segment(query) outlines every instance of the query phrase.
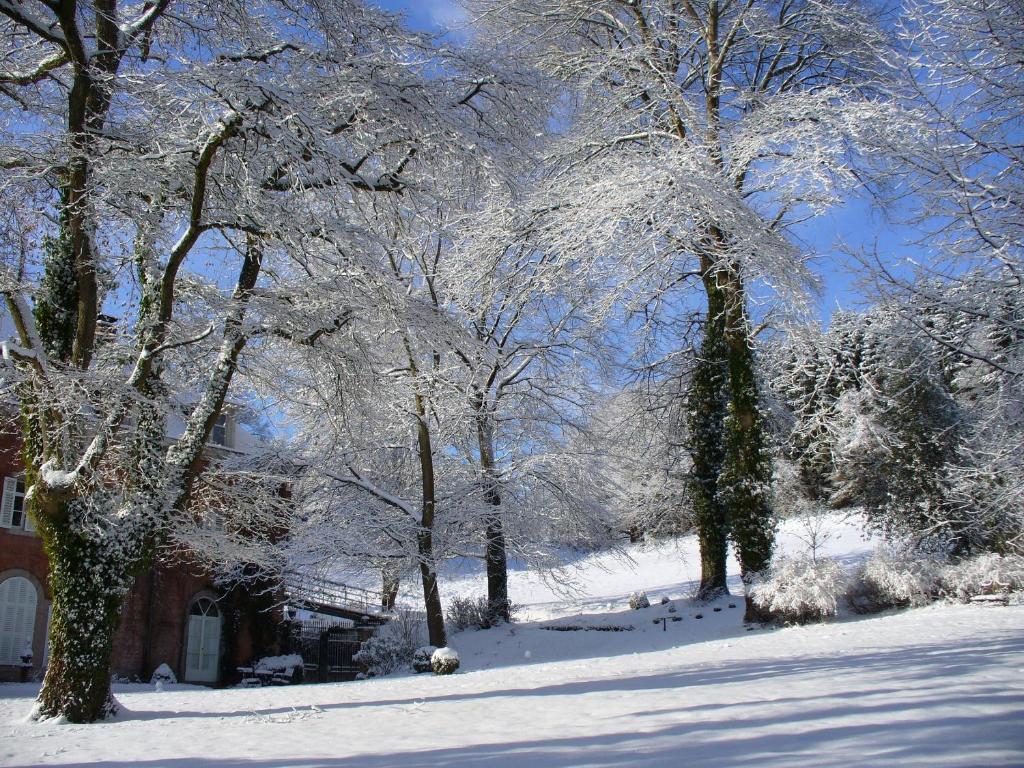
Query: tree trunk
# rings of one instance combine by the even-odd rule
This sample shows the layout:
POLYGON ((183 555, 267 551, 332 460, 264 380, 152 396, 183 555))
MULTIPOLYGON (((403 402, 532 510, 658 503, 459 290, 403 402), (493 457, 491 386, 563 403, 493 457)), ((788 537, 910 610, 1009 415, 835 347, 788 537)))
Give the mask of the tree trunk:
POLYGON ((41 530, 50 561, 50 583, 53 601, 49 641, 49 659, 43 685, 39 695, 36 717, 63 717, 73 723, 88 723, 104 719, 116 713, 117 704, 111 693, 111 661, 114 637, 125 599, 131 587, 140 556, 124 552, 118 540, 105 538, 91 539, 78 531, 78 526, 44 524, 41 530))
POLYGON ((486 485, 485 500, 492 510, 485 515, 485 558, 488 593, 488 617, 492 624, 511 622, 511 615, 508 591, 507 553, 500 508, 501 498, 496 475, 493 423, 489 414, 479 409, 477 417, 477 431, 482 474, 486 485))
POLYGON ((400 585, 400 579, 397 571, 389 565, 384 565, 381 570, 382 582, 382 591, 381 606, 386 611, 390 611, 394 610, 400 585))
POLYGON ((420 570, 423 589, 429 644, 439 648, 447 645, 442 605, 440 600, 436 570, 433 563, 433 557, 431 535, 429 531, 423 531, 419 538, 420 570))
POLYGON ((436 495, 431 435, 430 434, 425 399, 418 393, 415 398, 417 421, 417 434, 421 473, 422 497, 422 507, 421 530, 418 536, 418 550, 429 641, 430 645, 443 648, 447 643, 442 604, 440 600, 432 541, 432 536, 435 514, 436 495))
POLYGON ((722 297, 710 276, 705 279, 708 295, 708 309, 700 355, 691 381, 687 407, 691 457, 693 462, 690 490, 693 498, 695 525, 700 548, 701 568, 701 581, 697 596, 701 600, 710 600, 728 593, 727 580, 727 561, 729 526, 727 510, 718 497, 718 480, 724 457, 722 434, 727 406, 727 348, 724 342, 724 322, 722 297))
POLYGON ((730 517, 732 537, 735 544, 747 595, 745 620, 762 621, 764 616, 751 601, 749 594, 751 583, 770 566, 774 543, 775 523, 769 500, 772 465, 764 434, 764 418, 760 408, 754 356, 745 308, 745 295, 736 272, 731 272, 723 282, 725 298, 725 339, 728 346, 729 378, 729 412, 725 421, 724 458, 719 481, 719 496, 730 517))
POLYGON ((511 622, 511 614, 508 591, 507 557, 502 522, 498 515, 488 518, 486 533, 486 561, 488 592, 488 617, 492 624, 511 622))
MULTIPOLYGON (((39 717, 64 717, 73 722, 94 722, 115 714, 117 707, 110 690, 113 639, 126 596, 167 520, 187 513, 195 480, 199 475, 204 448, 225 398, 246 339, 241 330, 249 294, 258 279, 262 259, 259 247, 254 242, 246 253, 233 297, 234 305, 227 317, 217 361, 207 386, 186 425, 184 436, 163 452, 164 422, 149 409, 141 409, 134 433, 136 444, 119 487, 88 486, 59 492, 79 495, 63 502, 64 496, 51 495, 40 481, 39 470, 44 458, 39 446, 45 434, 38 416, 26 415, 23 427, 27 473, 37 491, 29 502, 48 557, 53 604, 49 663, 38 701, 39 717)), ((143 380, 142 391, 152 393, 153 379, 143 380)))

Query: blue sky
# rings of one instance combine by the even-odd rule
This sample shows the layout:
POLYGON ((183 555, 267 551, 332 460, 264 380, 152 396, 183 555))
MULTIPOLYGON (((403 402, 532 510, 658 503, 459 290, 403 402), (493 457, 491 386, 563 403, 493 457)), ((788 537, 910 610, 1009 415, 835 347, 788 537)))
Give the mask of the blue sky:
POLYGON ((374 4, 389 10, 402 12, 412 27, 429 30, 436 30, 450 27, 458 23, 464 16, 458 5, 450 0, 371 0, 374 4))

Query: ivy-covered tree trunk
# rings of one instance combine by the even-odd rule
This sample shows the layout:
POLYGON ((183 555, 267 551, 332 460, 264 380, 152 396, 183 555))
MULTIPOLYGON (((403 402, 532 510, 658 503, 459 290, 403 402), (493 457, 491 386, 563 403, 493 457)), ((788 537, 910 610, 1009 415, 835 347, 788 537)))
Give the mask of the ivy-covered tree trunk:
POLYGON ((765 438, 764 416, 761 410, 754 358, 745 306, 745 294, 736 274, 732 273, 722 280, 725 317, 725 340, 728 348, 729 394, 728 412, 724 424, 724 457, 718 487, 720 501, 728 511, 732 537, 740 564, 742 577, 747 590, 745 621, 761 621, 764 617, 749 597, 751 582, 769 567, 774 545, 775 523, 769 499, 772 465, 765 438))
MULTIPOLYGON (((111 693, 111 667, 114 637, 125 600, 134 580, 135 568, 139 561, 138 552, 126 552, 122 540, 102 536, 103 531, 86 533, 80 525, 55 525, 43 523, 40 529, 50 564, 50 584, 53 602, 49 639, 49 656, 47 670, 37 704, 36 717, 63 717, 73 723, 90 723, 116 714, 117 705, 111 693)), ((64 514, 72 517, 86 513, 78 501, 67 504, 64 514)))
MULTIPOLYGON (((709 258, 702 260, 703 280, 708 302, 708 311, 699 359, 691 383, 688 404, 691 454, 694 466, 691 484, 702 567, 699 597, 706 600, 726 593, 726 560, 730 538, 734 544, 747 592, 754 578, 769 567, 774 543, 775 522, 769 502, 772 460, 767 449, 743 286, 736 267, 726 269, 709 258)), ((757 621, 764 618, 747 596, 745 621, 757 621)), ((724 235, 712 233, 718 243, 724 245, 724 235)))
POLYGON ((727 593, 727 562, 729 523, 725 508, 718 497, 718 482, 724 455, 722 435, 726 409, 727 376, 727 350, 724 340, 724 320, 721 294, 712 283, 707 283, 708 309, 699 357, 691 380, 687 403, 690 453, 693 467, 689 483, 701 560, 701 581, 697 597, 701 600, 710 600, 727 593))

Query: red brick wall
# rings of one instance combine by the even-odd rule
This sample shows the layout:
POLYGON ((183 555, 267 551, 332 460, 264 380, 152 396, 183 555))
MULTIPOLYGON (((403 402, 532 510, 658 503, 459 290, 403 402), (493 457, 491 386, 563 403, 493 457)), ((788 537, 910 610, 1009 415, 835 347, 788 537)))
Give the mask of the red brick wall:
MULTIPOLYGON (((213 597, 219 596, 208 576, 200 573, 196 567, 175 560, 143 569, 128 596, 114 641, 112 671, 120 677, 148 681, 157 665, 168 663, 180 681, 184 679, 187 614, 194 600, 204 594, 213 597)), ((37 672, 43 661, 47 614, 49 604, 48 565, 41 541, 36 534, 0 529, 0 581, 14 575, 24 576, 34 582, 41 593, 38 599, 33 640, 34 659, 37 672)), ((239 599, 234 595, 223 602, 222 644, 226 652, 222 665, 222 682, 233 682, 235 667, 250 660, 255 653, 274 653, 274 647, 255 649, 251 624, 254 619, 251 611, 230 612, 239 599)), ((0 476, 15 476, 22 472, 19 441, 16 435, 0 432, 0 476)), ((20 668, 0 665, 0 680, 18 680, 20 668)), ((264 614, 255 621, 273 622, 275 618, 264 614)), ((265 637, 269 634, 265 625, 259 634, 265 637)))
MULTIPOLYGON (((49 604, 48 571, 47 561, 40 538, 34 533, 0 528, 0 582, 12 576, 27 577, 37 588, 36 619, 33 632, 33 659, 40 664, 44 654, 47 612, 49 604)), ((19 442, 0 432, 0 477, 21 475, 22 467, 19 442)), ((0 665, 0 680, 8 681, 17 680, 21 672, 19 667, 0 665)))

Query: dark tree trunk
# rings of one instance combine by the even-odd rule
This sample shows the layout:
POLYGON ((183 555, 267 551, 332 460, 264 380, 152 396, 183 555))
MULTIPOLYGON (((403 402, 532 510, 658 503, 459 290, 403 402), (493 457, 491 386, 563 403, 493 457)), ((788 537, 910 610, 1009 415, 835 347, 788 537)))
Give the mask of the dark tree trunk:
MULTIPOLYGON (((57 527, 43 523, 40 529, 49 558, 53 614, 50 629, 48 666, 38 701, 37 717, 63 717, 73 723, 90 723, 116 714, 117 705, 111 694, 111 661, 114 636, 125 600, 134 579, 135 567, 142 558, 122 551, 118 542, 103 538, 92 539, 69 527, 57 527)), ((74 501, 65 512, 75 514, 74 501)))
POLYGON ((507 557, 502 522, 496 515, 488 519, 486 533, 486 562, 488 593, 488 608, 489 618, 493 624, 510 621, 511 615, 508 591, 507 557))
POLYGON ((485 516, 485 558, 488 593, 488 612, 491 623, 510 622, 511 616, 508 588, 507 553, 501 511, 501 496, 496 473, 493 421, 481 406, 477 416, 477 430, 481 468, 485 485, 485 500, 492 510, 485 516))
POLYGON ((395 606, 400 586, 400 579, 398 573, 390 565, 386 565, 381 568, 382 584, 382 591, 381 606, 386 611, 392 611, 395 606))
POLYGON ((417 434, 421 473, 422 495, 422 509, 421 528, 418 538, 418 552, 429 641, 430 645, 441 647, 447 646, 443 610, 438 589, 436 567, 432 541, 436 499, 432 444, 427 417, 426 404, 423 397, 417 394, 415 398, 417 421, 417 434))
POLYGON ((423 589, 429 644, 439 648, 447 645, 442 605, 440 600, 436 570, 433 565, 432 544, 429 532, 423 532, 420 537, 419 544, 421 578, 423 589))
POLYGON ((727 350, 724 340, 723 298, 709 275, 705 280, 708 294, 708 308, 700 354, 691 382, 688 397, 688 424, 690 435, 690 450, 693 466, 690 487, 694 509, 694 521, 700 548, 701 580, 697 599, 710 600, 728 593, 727 580, 727 561, 729 526, 727 511, 718 496, 718 480, 724 457, 722 436, 727 406, 727 350))

